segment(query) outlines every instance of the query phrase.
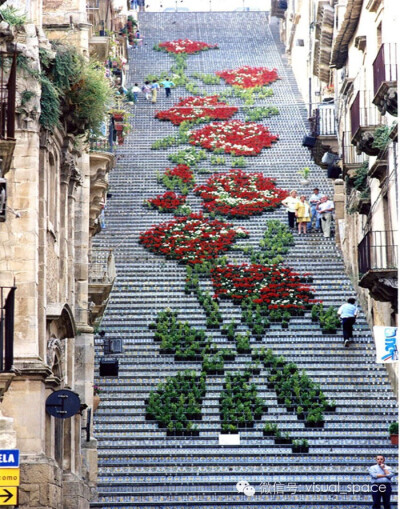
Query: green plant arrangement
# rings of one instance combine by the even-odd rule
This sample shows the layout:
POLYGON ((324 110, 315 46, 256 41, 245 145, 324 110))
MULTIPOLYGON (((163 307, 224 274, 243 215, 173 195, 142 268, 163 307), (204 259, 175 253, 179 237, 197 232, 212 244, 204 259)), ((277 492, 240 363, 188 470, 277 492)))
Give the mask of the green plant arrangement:
POLYGON ((257 121, 265 119, 275 115, 279 115, 279 109, 275 107, 248 107, 244 109, 246 114, 245 121, 257 121))
POLYGON ((181 435, 195 436, 199 433, 196 426, 192 423, 201 419, 201 404, 206 392, 205 374, 198 377, 194 372, 186 371, 178 373, 175 377, 168 377, 166 382, 158 385, 157 390, 151 392, 146 404, 146 420, 156 420, 160 428, 166 429, 168 435, 183 436, 181 435))
POLYGON ((311 172, 311 171, 310 167, 305 167, 298 171, 298 172, 305 181, 307 181, 311 172))
POLYGON ((264 401, 257 396, 257 389, 254 383, 248 383, 251 376, 251 371, 245 370, 243 374, 239 373, 226 375, 223 391, 221 392, 219 404, 222 424, 222 431, 226 433, 233 432, 237 432, 239 428, 253 428, 255 420, 260 420, 265 409, 264 401))
POLYGON ((209 85, 216 85, 220 84, 221 79, 220 77, 213 74, 207 74, 195 72, 191 74, 191 77, 201 80, 204 84, 209 85))
POLYGON ((176 153, 170 154, 168 155, 168 159, 172 162, 176 164, 183 164, 187 165, 191 167, 197 167, 197 164, 201 161, 207 159, 207 154, 205 150, 197 150, 191 147, 182 150, 176 153))
POLYGON ((386 148, 390 140, 390 134, 391 130, 390 126, 384 125, 383 125, 376 128, 373 134, 374 140, 372 144, 372 148, 377 148, 383 152, 386 148))
POLYGON ((263 236, 259 244, 261 249, 257 252, 253 252, 251 255, 251 263, 268 264, 272 264, 281 263, 283 260, 283 256, 289 252, 289 248, 294 245, 294 238, 288 227, 277 220, 271 220, 266 222, 266 229, 263 236))
POLYGON ((396 421, 389 424, 388 431, 390 436, 391 444, 394 445, 398 446, 398 439, 399 423, 400 422, 396 421))

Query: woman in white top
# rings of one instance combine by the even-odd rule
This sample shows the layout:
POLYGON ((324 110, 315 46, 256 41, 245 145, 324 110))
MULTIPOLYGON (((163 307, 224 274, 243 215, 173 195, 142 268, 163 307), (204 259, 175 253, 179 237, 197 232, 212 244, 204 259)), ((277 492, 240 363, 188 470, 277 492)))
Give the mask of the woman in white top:
POLYGON ((282 205, 287 208, 288 212, 288 224, 290 228, 294 228, 295 226, 295 222, 296 204, 300 201, 297 197, 297 191, 293 190, 292 189, 289 196, 282 201, 282 205))

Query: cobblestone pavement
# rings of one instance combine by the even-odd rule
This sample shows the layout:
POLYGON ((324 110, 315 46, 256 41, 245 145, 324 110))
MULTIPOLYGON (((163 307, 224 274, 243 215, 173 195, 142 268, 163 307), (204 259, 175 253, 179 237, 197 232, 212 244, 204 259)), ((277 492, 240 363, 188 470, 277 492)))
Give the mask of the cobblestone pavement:
MULTIPOLYGON (((267 388, 267 368, 253 378, 269 410, 254 427, 241 432, 241 446, 218 446, 218 436, 220 429, 218 399, 223 386, 224 376, 208 376, 199 437, 168 437, 154 422, 145 420, 145 400, 159 382, 183 369, 200 369, 200 362, 175 362, 172 355, 161 355, 148 326, 160 311, 168 307, 178 311, 180 318, 199 328, 205 328, 205 315, 194 296, 184 294, 185 268, 175 262, 151 254, 138 244, 139 233, 171 217, 143 207, 143 200, 165 191, 155 176, 169 166, 166 155, 178 149, 149 150, 153 141, 178 132, 172 124, 154 119, 154 111, 172 106, 179 98, 191 95, 183 88, 175 88, 168 99, 162 90, 156 105, 148 103, 141 97, 136 107, 131 107, 133 131, 118 152, 118 162, 110 177, 111 198, 107 204, 106 229, 94 239, 97 246, 115 249, 118 276, 102 326, 109 338, 123 338, 125 352, 119 356, 119 378, 98 378, 97 382, 103 389, 101 405, 95 416, 95 435, 99 442, 99 496, 93 507, 112 508, 242 508, 246 507, 337 508, 351 509, 371 506, 367 470, 377 452, 386 454, 388 464, 395 464, 396 451, 387 438, 387 424, 396 419, 395 402, 384 369, 375 364, 373 342, 364 318, 357 321, 356 342, 350 349, 344 349, 341 335, 322 335, 319 325, 311 322, 310 315, 292 318, 286 331, 276 324, 267 331, 262 343, 306 370, 313 380, 320 383, 328 398, 337 400, 337 412, 327 415, 324 429, 306 429, 303 423, 277 403, 274 391, 267 388), (275 445, 271 438, 263 436, 262 429, 266 420, 277 422, 282 430, 310 441, 310 454, 293 454, 289 445, 275 445), (255 495, 247 497, 236 490, 236 482, 246 479, 255 489, 255 495)), ((235 13, 142 13, 139 21, 144 40, 141 47, 130 51, 129 85, 142 81, 148 73, 159 73, 173 66, 173 58, 152 49, 155 43, 185 37, 219 45, 220 49, 188 57, 187 76, 195 71, 205 73, 246 65, 277 68, 281 80, 273 84, 274 95, 258 105, 278 106, 280 114, 264 121, 273 134, 279 134, 279 142, 256 158, 248 158, 247 171, 259 171, 277 180, 277 186, 310 194, 315 184, 325 193, 333 193, 324 171, 313 164, 301 141, 306 131, 306 109, 297 90, 293 76, 282 56, 275 23, 269 26, 266 14, 259 12, 235 13), (298 171, 305 166, 311 167, 311 185, 302 188, 298 171)), ((320 233, 295 237, 295 246, 284 261, 288 265, 313 274, 316 297, 328 305, 337 306, 354 293, 351 284, 344 274, 342 260, 332 239, 323 239, 320 233)), ((248 220, 234 220, 249 231, 250 237, 236 243, 256 247, 265 229, 265 221, 274 218, 286 222, 286 211, 279 209, 248 220)), ((235 372, 245 367, 252 359, 244 354, 224 364, 227 372, 235 372)), ((239 309, 226 302, 220 304, 225 324, 233 318, 240 324, 239 309)), ((230 168, 231 156, 226 156, 226 166, 211 166, 210 155, 201 168, 220 172, 230 168)), ((232 346, 219 331, 212 331, 213 340, 221 347, 232 346)), ((230 251, 230 262, 249 261, 242 251, 230 251)), ((212 94, 224 90, 226 85, 205 86, 198 85, 212 94)), ((190 194, 189 202, 193 210, 200 210, 200 199, 190 194)), ((241 108, 236 118, 244 119, 243 101, 230 99, 241 108)), ((96 342, 97 362, 102 352, 100 337, 96 342)), ((208 175, 195 174, 197 183, 204 183, 208 175)))

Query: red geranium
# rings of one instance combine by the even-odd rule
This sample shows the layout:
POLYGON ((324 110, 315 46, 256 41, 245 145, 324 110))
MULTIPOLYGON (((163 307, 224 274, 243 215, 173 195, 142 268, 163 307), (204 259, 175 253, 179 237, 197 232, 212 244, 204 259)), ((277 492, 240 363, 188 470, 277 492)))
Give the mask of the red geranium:
POLYGON ((198 41, 193 41, 189 39, 180 39, 173 41, 169 41, 158 44, 158 48, 170 53, 178 54, 183 53, 189 54, 193 54, 210 49, 217 49, 218 45, 214 45, 208 44, 204 42, 198 41))
POLYGON ((301 279, 298 273, 294 272, 291 268, 287 268, 276 265, 269 266, 254 264, 230 265, 216 267, 211 272, 213 284, 215 291, 215 297, 221 297, 230 298, 236 301, 244 300, 244 298, 251 297, 254 303, 262 304, 266 304, 268 309, 286 309, 290 310, 300 309, 304 309, 313 297, 310 286, 301 283, 301 279))
POLYGON ((223 120, 232 117, 238 110, 238 108, 229 106, 223 102, 219 102, 219 98, 218 94, 213 96, 203 97, 189 97, 185 99, 181 99, 180 102, 173 107, 167 110, 157 112, 155 117, 161 120, 170 120, 174 125, 178 125, 185 121, 193 121, 199 119, 219 119, 223 120))
POLYGON ((276 69, 270 70, 263 67, 253 67, 245 66, 237 69, 221 71, 214 74, 222 78, 228 83, 234 86, 237 86, 241 88, 248 88, 261 87, 269 84, 279 79, 276 69))
POLYGON ((243 122, 239 120, 232 120, 230 121, 212 123, 200 129, 191 131, 190 134, 189 143, 193 145, 201 145, 202 147, 212 151, 218 150, 237 155, 252 156, 257 155, 264 147, 271 147, 272 143, 278 141, 278 136, 270 134, 268 128, 256 123, 250 122, 243 122))
POLYGON ((193 191, 202 197, 205 202, 203 206, 207 211, 214 212, 235 217, 245 217, 260 213, 266 210, 276 208, 289 193, 276 187, 274 180, 264 177, 262 173, 247 173, 241 170, 232 170, 230 172, 211 176, 205 185, 197 186, 193 191))
POLYGON ((233 229, 232 224, 226 223, 216 220, 210 220, 202 215, 193 213, 189 216, 178 218, 172 221, 154 226, 149 230, 140 234, 140 241, 146 248, 155 253, 164 255, 170 258, 175 259, 191 264, 200 264, 207 260, 213 259, 221 253, 226 251, 236 238, 247 236, 247 232, 239 227, 233 229))
POLYGON ((176 195, 176 193, 172 191, 166 191, 163 195, 159 195, 155 198, 146 200, 146 202, 154 208, 158 209, 162 212, 166 212, 173 211, 186 202, 186 196, 182 196, 176 195))
POLYGON ((179 179, 181 182, 185 183, 189 183, 193 182, 194 178, 193 173, 188 165, 180 164, 173 168, 174 169, 167 168, 164 173, 166 176, 172 179, 173 178, 179 179))

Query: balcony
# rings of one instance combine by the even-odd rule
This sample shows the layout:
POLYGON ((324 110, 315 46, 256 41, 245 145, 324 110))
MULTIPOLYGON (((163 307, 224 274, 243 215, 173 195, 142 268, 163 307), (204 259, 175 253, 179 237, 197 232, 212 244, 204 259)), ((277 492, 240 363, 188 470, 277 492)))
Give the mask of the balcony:
POLYGON ((380 124, 377 111, 371 104, 369 91, 358 91, 350 109, 351 131, 352 138, 351 143, 357 147, 357 153, 361 154, 363 152, 370 156, 377 156, 381 149, 373 147, 374 137, 374 131, 380 124))
POLYGON ((100 216, 106 202, 106 195, 108 188, 108 174, 113 167, 115 158, 112 152, 112 148, 107 138, 94 138, 90 140, 90 149, 89 153, 90 163, 90 198, 89 225, 90 235, 93 236, 101 231, 100 216))
POLYGON ((110 44, 110 37, 105 34, 104 30, 100 30, 97 34, 90 37, 89 42, 89 52, 91 57, 96 57, 98 60, 103 61, 108 57, 110 44))
POLYGON ((91 301, 90 306, 90 321, 91 325, 95 326, 99 325, 109 300, 109 296, 113 287, 116 276, 115 262, 114 255, 112 250, 104 250, 93 248, 90 255, 89 266, 89 296, 91 301))
POLYGON ((16 286, 11 287, 0 287, 0 401, 1 401, 11 382, 15 375, 13 371, 13 364, 14 356, 13 352, 14 346, 14 318, 15 294, 16 286))
POLYGON ((285 14, 288 7, 288 3, 287 0, 271 0, 271 16, 277 17, 278 18, 283 19, 285 18, 285 14))
POLYGON ((382 153, 379 156, 371 167, 368 173, 369 178, 377 178, 380 182, 380 187, 382 187, 384 183, 388 176, 388 155, 387 150, 382 153))
POLYGON ((355 172, 363 163, 366 157, 363 153, 359 153, 356 147, 351 143, 352 137, 351 132, 347 131, 342 134, 342 152, 343 174, 344 177, 348 176, 351 178, 353 177, 355 172))
POLYGON ((397 116, 398 107, 397 104, 397 45, 394 43, 384 43, 381 46, 373 63, 374 87, 374 95, 373 102, 377 107, 380 113, 384 116, 387 111, 390 115, 397 116))
POLYGON ((1 160, 0 177, 5 175, 9 171, 16 142, 15 137, 15 110, 16 88, 16 52, 12 53, 1 51, 0 58, 2 63, 2 71, 0 77, 0 158, 1 160))
POLYGON ((360 280, 359 285, 364 288, 368 288, 372 298, 381 302, 391 302, 394 309, 397 310, 398 286, 397 276, 398 268, 398 248, 396 240, 398 235, 397 231, 390 230, 386 231, 369 231, 358 245, 358 260, 360 280))
POLYGON ((312 149, 312 155, 316 164, 323 168, 328 166, 322 162, 322 157, 326 151, 337 153, 338 151, 337 127, 336 114, 336 108, 333 99, 328 102, 320 103, 314 111, 314 115, 310 120, 312 137, 313 135, 316 139, 316 143, 312 149))

